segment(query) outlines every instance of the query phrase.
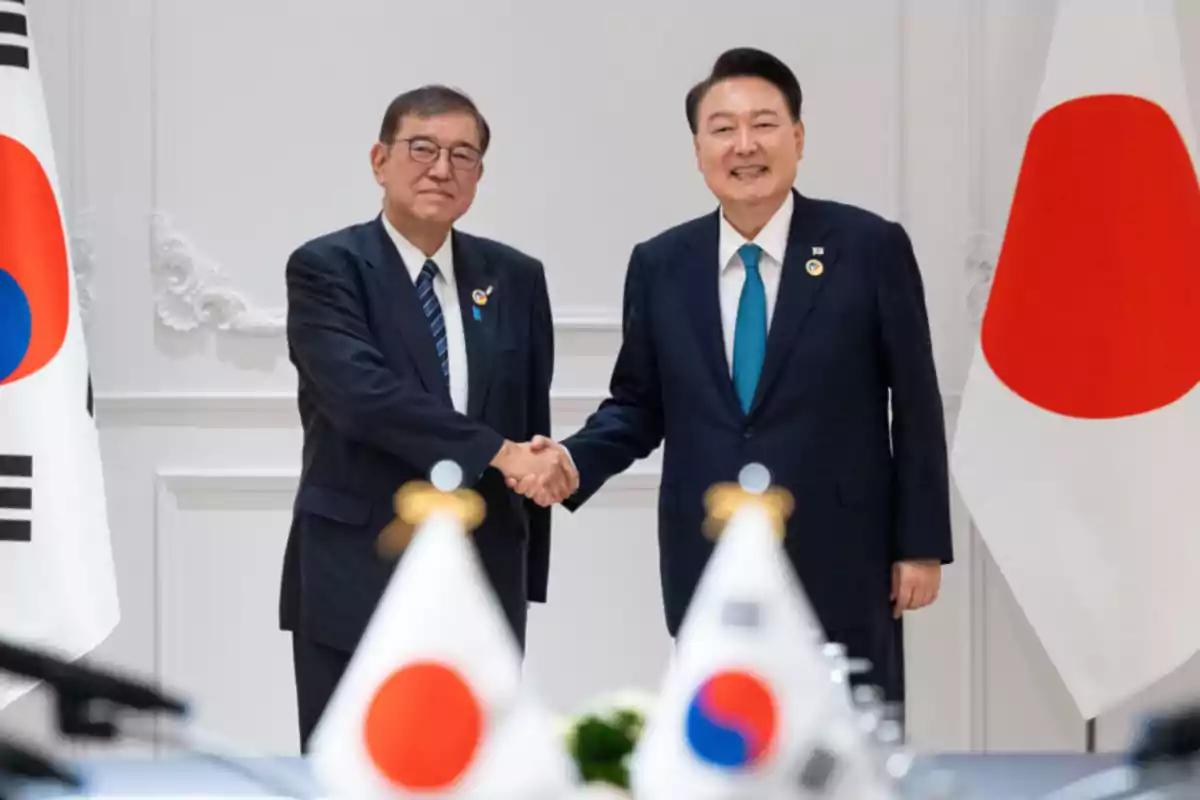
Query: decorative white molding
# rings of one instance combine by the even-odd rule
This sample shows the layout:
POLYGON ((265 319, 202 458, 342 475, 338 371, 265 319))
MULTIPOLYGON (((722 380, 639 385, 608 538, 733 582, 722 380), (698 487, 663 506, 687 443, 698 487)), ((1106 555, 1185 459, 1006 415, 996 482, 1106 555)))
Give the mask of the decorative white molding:
POLYGON ((96 394, 94 400, 98 424, 102 427, 113 428, 147 427, 244 428, 274 429, 300 427, 295 394, 287 392, 244 393, 240 392, 102 392, 96 394))
POLYGON ((92 221, 93 215, 89 209, 77 213, 69 228, 69 241, 71 252, 71 259, 76 286, 79 312, 85 327, 90 321, 94 298, 92 286, 96 264, 95 252, 92 236, 92 221))
POLYGON ((299 471, 294 469, 263 468, 259 469, 231 468, 187 468, 177 469, 169 468, 156 471, 156 481, 170 493, 178 497, 194 497, 198 495, 227 494, 277 494, 294 495, 299 478, 299 471))
POLYGON ((208 327, 216 330, 255 336, 278 336, 284 332, 285 311, 280 309, 263 309, 254 307, 250 301, 230 285, 229 277, 220 265, 201 254, 191 241, 178 231, 164 214, 154 213, 151 220, 152 252, 151 267, 155 283, 155 301, 158 320, 175 331, 188 332, 208 327))
MULTIPOLYGON (((95 395, 94 401, 99 426, 106 428, 165 427, 218 428, 251 428, 274 429, 299 427, 296 396, 290 392, 102 392, 95 395)), ((552 421, 555 427, 579 428, 607 397, 607 392, 590 390, 560 390, 551 392, 552 421)), ((948 427, 955 421, 961 401, 961 391, 942 392, 948 427)))
MULTIPOLYGON (((248 494, 280 495, 280 510, 290 509, 299 480, 299 469, 269 468, 163 468, 156 471, 155 478, 157 487, 178 498, 188 500, 191 507, 204 505, 196 501, 248 494)), ((639 464, 629 470, 610 479, 596 496, 598 502, 602 496, 612 497, 625 494, 658 493, 661 472, 654 466, 639 464)), ((161 501, 161 491, 157 491, 156 500, 161 501)))
POLYGON ((977 231, 968 236, 965 264, 968 280, 968 287, 966 300, 970 322, 977 330, 981 322, 986 307, 999 257, 1001 243, 998 237, 989 231, 977 231))
MULTIPOLYGON (((260 429, 300 428, 295 394, 290 392, 106 392, 96 394, 95 403, 98 424, 105 428, 166 427, 260 429)), ((588 417, 606 397, 606 393, 584 390, 563 390, 551 392, 552 419, 555 426, 570 429, 581 427, 588 417)))
MULTIPOLYGON (((166 214, 157 211, 151 218, 153 251, 151 263, 157 317, 162 324, 178 332, 192 332, 208 329, 259 337, 282 337, 286 330, 286 308, 260 308, 233 285, 227 270, 203 254, 189 238, 177 229, 166 214)), ((619 334, 622 326, 620 316, 604 309, 579 308, 555 317, 555 330, 562 333, 619 334)))
POLYGON ((564 315, 555 315, 554 328, 557 333, 564 333, 621 334, 622 326, 620 316, 602 310, 580 309, 568 309, 564 315))
MULTIPOLYGON (((968 30, 966 45, 967 92, 965 109, 968 135, 968 195, 969 223, 965 265, 967 282, 966 302, 969 322, 974 332, 978 332, 990 290, 999 251, 995 236, 987 233, 986 208, 988 89, 986 56, 988 44, 986 10, 981 3, 969 3, 966 7, 968 30)), ((982 539, 973 523, 969 522, 966 553, 956 554, 956 560, 966 572, 968 612, 968 717, 970 725, 967 748, 976 752, 987 751, 989 742, 989 685, 987 560, 982 539)), ((952 415, 947 414, 948 429, 956 431, 958 414, 961 409, 961 395, 952 415)))

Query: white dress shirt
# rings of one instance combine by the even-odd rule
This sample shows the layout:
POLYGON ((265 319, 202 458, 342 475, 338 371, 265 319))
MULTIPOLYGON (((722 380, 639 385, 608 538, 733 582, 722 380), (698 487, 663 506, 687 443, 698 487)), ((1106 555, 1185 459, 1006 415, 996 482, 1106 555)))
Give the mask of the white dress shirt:
MULTIPOLYGON (((468 367, 463 322, 454 273, 454 266, 451 237, 447 236, 446 240, 431 258, 437 265, 438 271, 433 282, 433 288, 443 313, 447 343, 450 395, 454 408, 461 413, 466 413, 468 389, 468 367)), ((384 214, 381 218, 384 226, 408 270, 412 280, 415 285, 427 258, 423 252, 397 231, 384 214)))
MULTIPOLYGON (((719 285, 721 313, 728 366, 732 374, 734 339, 739 302, 746 276, 745 267, 737 250, 749 241, 730 224, 722 213, 720 217, 719 261, 719 285)), ((765 290, 768 331, 773 317, 794 207, 794 196, 789 192, 784 203, 752 241, 762 249, 759 267, 765 290)))

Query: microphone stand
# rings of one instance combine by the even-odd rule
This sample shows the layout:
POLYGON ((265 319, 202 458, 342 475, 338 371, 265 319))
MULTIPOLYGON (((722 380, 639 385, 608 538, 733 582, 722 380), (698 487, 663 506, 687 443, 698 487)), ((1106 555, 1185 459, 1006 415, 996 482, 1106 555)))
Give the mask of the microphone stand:
POLYGON ((287 797, 310 797, 310 788, 293 785, 300 782, 297 778, 266 766, 252 766, 240 763, 232 748, 218 744, 216 738, 193 731, 172 734, 167 728, 153 735, 138 730, 136 725, 123 730, 116 723, 117 713, 123 709, 148 712, 165 712, 174 717, 185 717, 189 709, 183 700, 163 693, 147 683, 124 678, 112 672, 92 667, 0 640, 0 670, 43 682, 54 693, 57 726, 61 734, 69 738, 111 740, 123 735, 135 740, 159 743, 160 736, 165 735, 177 746, 243 774, 263 787, 287 797))
POLYGON ((67 737, 110 740, 117 737, 119 730, 115 721, 117 712, 121 707, 138 711, 161 711, 181 716, 188 710, 183 700, 162 694, 149 684, 121 677, 115 673, 90 667, 8 642, 0 641, 0 670, 45 683, 55 694, 56 718, 59 731, 67 737))
POLYGON ((1145 722, 1129 751, 1123 764, 1083 778, 1047 796, 1044 800, 1188 800, 1200 796, 1200 705, 1191 705, 1152 715, 1145 722))
MULTIPOLYGON (((39 781, 50 780, 60 783, 74 790, 82 789, 82 782, 77 774, 60 766, 48 757, 14 743, 0 741, 0 782, 4 778, 39 781)), ((0 791, 0 800, 6 800, 6 795, 0 791)))

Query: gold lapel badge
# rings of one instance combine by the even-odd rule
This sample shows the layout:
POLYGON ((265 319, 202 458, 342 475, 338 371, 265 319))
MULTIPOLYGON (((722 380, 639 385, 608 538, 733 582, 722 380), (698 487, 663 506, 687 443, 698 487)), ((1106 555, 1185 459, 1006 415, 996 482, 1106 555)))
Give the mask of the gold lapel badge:
POLYGON ((806 261, 806 271, 812 276, 819 276, 823 273, 824 269, 822 262, 816 258, 806 261))
POLYGON ((473 318, 477 321, 481 320, 480 308, 486 305, 489 297, 493 291, 493 286, 489 285, 486 290, 480 289, 473 290, 472 295, 472 299, 475 305, 473 309, 473 318))
POLYGON ((494 287, 489 285, 486 290, 480 289, 475 289, 472 293, 472 299, 477 306, 482 306, 487 304, 489 296, 492 294, 494 287))

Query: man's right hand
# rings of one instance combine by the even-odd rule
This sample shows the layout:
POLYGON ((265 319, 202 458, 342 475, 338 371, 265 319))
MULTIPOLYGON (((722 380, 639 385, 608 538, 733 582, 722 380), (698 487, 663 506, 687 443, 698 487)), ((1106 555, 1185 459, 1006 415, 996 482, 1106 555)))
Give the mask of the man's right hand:
POLYGON ((574 493, 579 486, 579 477, 566 451, 555 443, 537 437, 534 442, 521 444, 507 440, 490 464, 504 473, 508 486, 544 506, 548 506, 574 493))

